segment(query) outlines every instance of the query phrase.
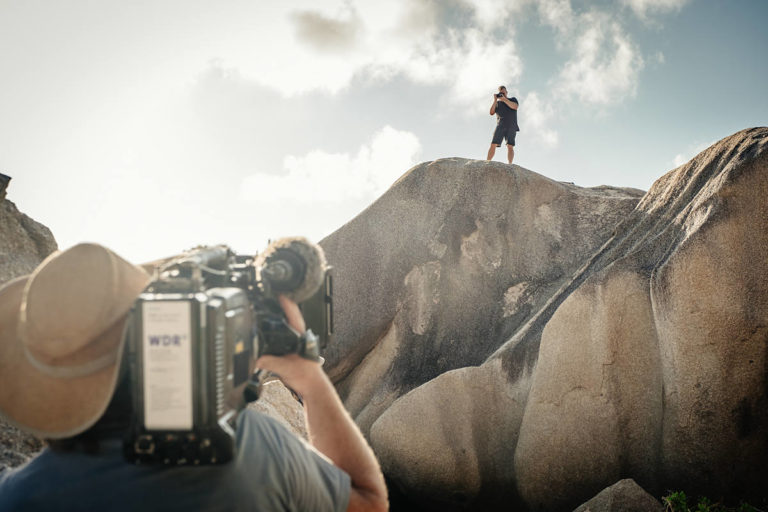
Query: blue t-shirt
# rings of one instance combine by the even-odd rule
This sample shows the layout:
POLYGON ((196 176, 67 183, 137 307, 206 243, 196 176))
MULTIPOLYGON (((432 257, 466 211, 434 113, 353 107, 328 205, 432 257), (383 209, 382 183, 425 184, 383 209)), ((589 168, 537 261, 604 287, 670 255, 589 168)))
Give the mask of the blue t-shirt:
POLYGON ((238 419, 236 458, 231 464, 200 467, 174 467, 136 466, 123 461, 121 439, 110 439, 101 443, 102 453, 91 455, 75 452, 64 453, 46 449, 24 466, 0 474, 0 512, 23 511, 184 511, 345 511, 351 494, 349 476, 273 419, 253 410, 244 410, 238 419))

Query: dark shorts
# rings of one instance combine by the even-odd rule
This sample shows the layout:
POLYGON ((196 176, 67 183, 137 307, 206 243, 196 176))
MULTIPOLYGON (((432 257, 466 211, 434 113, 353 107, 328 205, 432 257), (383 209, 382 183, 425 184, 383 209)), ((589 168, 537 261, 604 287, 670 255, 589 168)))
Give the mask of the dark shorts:
POLYGON ((503 139, 506 139, 508 145, 515 146, 515 137, 517 131, 513 125, 508 126, 503 124, 498 124, 494 132, 492 140, 492 144, 497 146, 501 146, 503 139))

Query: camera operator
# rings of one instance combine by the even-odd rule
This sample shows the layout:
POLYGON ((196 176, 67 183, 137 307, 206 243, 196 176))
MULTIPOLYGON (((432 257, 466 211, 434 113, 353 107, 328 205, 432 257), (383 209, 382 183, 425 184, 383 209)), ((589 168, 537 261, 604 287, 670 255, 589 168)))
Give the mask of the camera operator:
MULTIPOLYGON (((241 411, 237 420, 235 460, 227 464, 196 466, 131 465, 123 459, 122 445, 133 411, 124 330, 132 303, 150 280, 148 273, 97 244, 81 244, 50 256, 29 276, 20 277, 0 287, 0 415, 30 433, 49 440, 50 445, 24 466, 0 474, 0 511, 79 510, 256 510, 260 511, 387 510, 387 490, 375 456, 346 410, 320 363, 297 356, 263 356, 256 361, 257 367, 274 372, 303 399, 310 438, 309 444, 288 431, 275 420, 249 408, 241 411)), ((278 299, 290 326, 303 333, 306 324, 296 303, 280 295, 278 299)))
POLYGON ((514 151, 516 132, 520 130, 517 121, 517 112, 519 104, 515 97, 507 98, 507 90, 505 86, 501 85, 498 89, 498 93, 494 94, 490 111, 490 116, 497 115, 497 124, 487 156, 487 160, 492 160, 495 154, 496 147, 500 147, 504 138, 507 140, 508 156, 508 161, 511 165, 514 157, 514 151))

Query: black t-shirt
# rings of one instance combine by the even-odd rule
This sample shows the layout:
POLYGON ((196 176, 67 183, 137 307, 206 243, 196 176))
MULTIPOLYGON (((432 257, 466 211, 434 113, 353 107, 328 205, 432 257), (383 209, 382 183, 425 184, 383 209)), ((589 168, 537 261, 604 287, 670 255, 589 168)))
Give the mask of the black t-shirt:
MULTIPOLYGON (((501 101, 497 101, 496 106, 497 124, 501 124, 514 126, 515 130, 519 132, 519 127, 517 123, 517 110, 511 108, 505 103, 501 101)), ((509 100, 514 103, 518 103, 517 99, 514 97, 509 98, 509 100)))

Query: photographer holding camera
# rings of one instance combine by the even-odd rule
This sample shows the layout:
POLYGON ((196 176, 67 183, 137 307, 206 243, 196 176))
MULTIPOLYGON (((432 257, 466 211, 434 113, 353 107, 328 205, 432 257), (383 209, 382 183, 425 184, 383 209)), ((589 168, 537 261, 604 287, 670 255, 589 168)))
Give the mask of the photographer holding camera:
POLYGON ((516 132, 520 130, 517 121, 517 112, 519 104, 515 97, 507 98, 507 90, 505 86, 501 85, 498 89, 499 92, 493 96, 493 100, 490 110, 490 116, 497 115, 497 124, 487 156, 487 160, 492 160, 495 154, 496 147, 500 147, 504 138, 507 140, 508 156, 508 161, 511 165, 514 157, 514 151, 516 132))
MULTIPOLYGON (((249 364, 275 373, 303 399, 311 445, 295 436, 275 420, 248 408, 237 415, 234 459, 230 463, 205 465, 147 465, 127 463, 124 457, 125 441, 134 413, 130 371, 130 351, 125 347, 129 314, 135 301, 152 279, 142 268, 131 264, 104 247, 94 244, 81 244, 49 256, 31 275, 20 277, 0 287, 0 414, 14 425, 49 441, 50 445, 26 465, 0 474, 0 511, 67 510, 257 510, 261 511, 284 510, 387 510, 387 490, 375 456, 346 410, 320 363, 294 354, 282 356, 264 355, 249 364)), ((296 303, 282 295, 277 297, 288 325, 300 334, 305 331, 304 319, 296 303)), ((171 406, 176 397, 166 396, 171 406)))

